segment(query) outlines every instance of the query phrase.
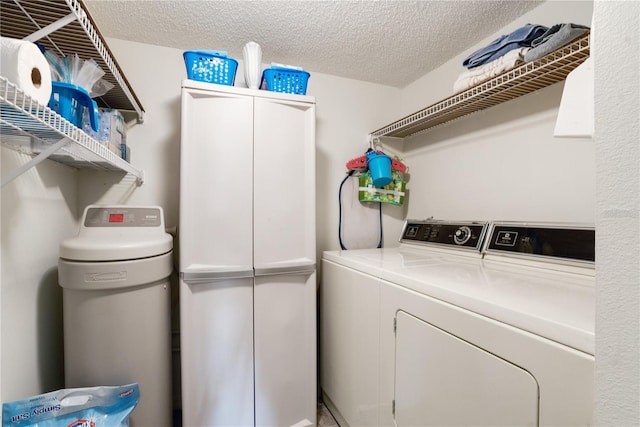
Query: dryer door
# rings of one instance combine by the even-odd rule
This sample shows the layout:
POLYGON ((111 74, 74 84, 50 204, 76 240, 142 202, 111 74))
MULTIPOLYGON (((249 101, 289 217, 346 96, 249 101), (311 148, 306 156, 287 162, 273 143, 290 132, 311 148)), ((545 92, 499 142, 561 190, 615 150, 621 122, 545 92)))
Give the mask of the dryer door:
POLYGON ((517 366, 407 313, 399 311, 396 317, 396 366, 395 389, 395 419, 398 427, 419 426, 469 426, 473 425, 536 426, 538 421, 538 400, 539 392, 536 380, 531 374, 517 366))

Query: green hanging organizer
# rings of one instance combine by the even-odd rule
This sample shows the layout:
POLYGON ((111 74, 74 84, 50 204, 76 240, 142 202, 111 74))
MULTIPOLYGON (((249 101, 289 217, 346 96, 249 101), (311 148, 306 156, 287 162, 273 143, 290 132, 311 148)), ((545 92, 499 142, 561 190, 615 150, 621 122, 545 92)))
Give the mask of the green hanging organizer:
POLYGON ((386 203, 398 206, 403 206, 406 190, 406 181, 403 180, 401 172, 397 171, 392 171, 391 176, 391 182, 385 186, 380 188, 374 186, 371 172, 367 170, 359 176, 359 201, 364 202, 375 202, 386 203))

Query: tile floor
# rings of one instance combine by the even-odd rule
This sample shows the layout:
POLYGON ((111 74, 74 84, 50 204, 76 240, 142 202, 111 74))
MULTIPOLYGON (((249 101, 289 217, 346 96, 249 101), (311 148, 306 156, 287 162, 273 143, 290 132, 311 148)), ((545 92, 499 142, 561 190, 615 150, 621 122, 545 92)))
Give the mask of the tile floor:
MULTIPOLYGON (((327 407, 319 400, 317 404, 317 427, 339 427, 336 421, 331 414, 327 407)), ((182 425, 181 418, 181 413, 178 409, 174 413, 173 427, 179 427, 182 425)))
POLYGON ((317 406, 317 427, 339 427, 336 421, 328 409, 320 399, 317 406))

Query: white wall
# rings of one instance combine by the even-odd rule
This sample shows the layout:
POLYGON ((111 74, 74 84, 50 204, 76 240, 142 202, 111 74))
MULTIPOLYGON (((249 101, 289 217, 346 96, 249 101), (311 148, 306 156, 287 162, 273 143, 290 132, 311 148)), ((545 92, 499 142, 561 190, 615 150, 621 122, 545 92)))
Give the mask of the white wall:
MULTIPOLYGON (((357 81, 316 74, 314 78, 313 85, 310 89, 317 99, 317 178, 317 254, 319 259, 323 250, 339 249, 338 236, 338 217, 339 213, 338 198, 339 185, 346 175, 347 170, 345 165, 348 160, 363 155, 369 146, 367 138, 368 134, 374 130, 378 124, 391 120, 399 98, 399 89, 357 81)), ((384 206, 383 211, 387 216, 396 214, 402 210, 392 206, 384 206)), ((385 243, 396 236, 385 233, 385 243)), ((371 230, 376 236, 378 230, 371 230)))
MULTIPOLYGON (((15 400, 64 386, 62 332, 62 292, 58 285, 57 274, 58 242, 76 233, 78 225, 76 171, 63 165, 46 160, 25 173, 1 189, 1 250, 0 313, 1 337, 0 392, 2 401, 15 400)), ((31 157, 2 147, 0 151, 3 175, 24 163, 31 157)))
POLYGON ((140 124, 130 124, 127 134, 127 143, 131 149, 131 163, 136 167, 143 170, 145 175, 144 183, 138 187, 133 179, 108 172, 82 171, 82 179, 80 185, 80 205, 84 206, 93 203, 140 205, 158 205, 163 207, 166 227, 177 226, 178 214, 180 128, 180 87, 182 78, 186 77, 184 64, 182 60, 182 51, 150 45, 132 43, 116 39, 108 39, 107 43, 141 102, 145 112, 144 122, 140 124))
MULTIPOLYGON (((425 218, 431 216, 442 219, 594 222, 595 196, 595 167, 594 144, 592 140, 558 139, 552 136, 563 87, 561 83, 450 123, 414 137, 406 139, 402 147, 404 156, 411 169, 409 185, 411 193, 407 216, 414 218, 425 218)), ((402 90, 402 117, 452 95, 454 82, 463 69, 462 62, 470 53, 487 44, 502 34, 506 34, 527 23, 535 23, 550 26, 556 23, 569 22, 591 25, 592 2, 553 2, 545 3, 515 21, 496 34, 484 40, 402 90)))
POLYGON ((602 426, 640 426, 640 122, 640 2, 598 2, 594 6, 595 36, 593 52, 595 67, 595 134, 597 159, 596 268, 596 399, 595 416, 596 424, 602 426))

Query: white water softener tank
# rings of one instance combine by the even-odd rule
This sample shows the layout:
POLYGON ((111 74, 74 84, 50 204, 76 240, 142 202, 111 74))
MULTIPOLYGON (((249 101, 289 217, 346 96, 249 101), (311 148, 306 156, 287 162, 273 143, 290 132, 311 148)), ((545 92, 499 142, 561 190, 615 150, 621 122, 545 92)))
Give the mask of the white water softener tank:
POLYGON ((60 243, 59 283, 63 290, 65 384, 67 388, 92 386, 121 385, 137 382, 140 388, 141 398, 130 418, 131 426, 152 427, 172 426, 171 327, 170 323, 171 289, 169 279, 172 269, 173 238, 165 232, 163 213, 161 207, 89 206, 85 210, 78 235, 60 243))

